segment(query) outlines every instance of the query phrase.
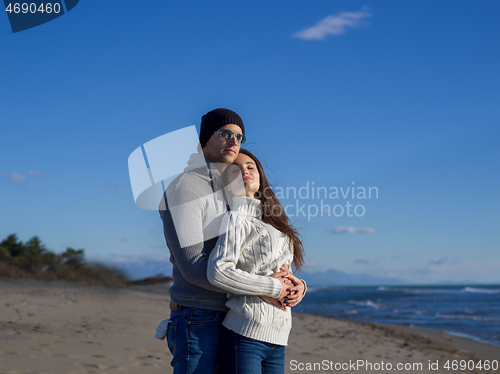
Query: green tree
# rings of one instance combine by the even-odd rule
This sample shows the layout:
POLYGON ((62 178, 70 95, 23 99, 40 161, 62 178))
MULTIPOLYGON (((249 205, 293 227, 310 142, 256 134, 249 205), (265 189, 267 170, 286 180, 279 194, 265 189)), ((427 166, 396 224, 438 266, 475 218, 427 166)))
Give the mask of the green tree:
POLYGON ((39 238, 37 236, 33 236, 29 241, 25 243, 24 248, 24 260, 27 263, 26 268, 29 272, 34 273, 38 273, 41 271, 43 256, 46 250, 39 238))
POLYGON ((11 234, 5 239, 0 243, 0 247, 2 247, 6 249, 10 254, 12 258, 15 258, 21 255, 23 251, 23 246, 21 241, 18 242, 18 238, 17 238, 16 234, 11 234))
POLYGON ((12 262, 12 256, 9 250, 1 246, 0 247, 0 262, 3 262, 8 263, 12 262))
POLYGON ((72 248, 67 248, 65 252, 61 254, 62 263, 67 266, 74 269, 79 269, 85 267, 84 254, 84 250, 82 249, 76 250, 72 248))
POLYGON ((121 271, 105 265, 96 263, 89 264, 85 263, 84 249, 77 250, 69 247, 62 254, 56 254, 46 249, 39 238, 36 235, 25 243, 19 241, 16 234, 10 235, 0 243, 0 277, 17 278, 34 277, 51 280, 57 280, 64 279, 69 280, 82 281, 93 284, 116 286, 124 285, 127 281, 127 276, 121 271))

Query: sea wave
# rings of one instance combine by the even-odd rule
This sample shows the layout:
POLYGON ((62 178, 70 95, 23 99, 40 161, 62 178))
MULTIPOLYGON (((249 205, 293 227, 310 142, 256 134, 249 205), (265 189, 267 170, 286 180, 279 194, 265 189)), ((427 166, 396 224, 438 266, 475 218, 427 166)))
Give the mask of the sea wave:
POLYGON ((487 341, 495 341, 498 346, 500 339, 500 285, 474 285, 408 286, 381 286, 359 287, 320 287, 321 292, 313 293, 297 306, 301 312, 311 312, 341 318, 404 325, 412 324, 419 327, 440 330, 447 329, 466 334, 478 336, 487 341))
POLYGON ((392 287, 387 287, 381 286, 376 289, 376 290, 382 292, 400 292, 414 295, 421 294, 425 294, 448 293, 456 293, 460 291, 457 289, 434 289, 414 288, 392 287))
POLYGON ((500 289, 492 289, 480 288, 470 287, 466 287, 460 290, 460 292, 478 293, 487 294, 500 294, 500 289))
POLYGON ((494 322, 500 322, 500 318, 490 317, 483 317, 467 315, 451 315, 436 313, 435 316, 436 318, 449 319, 473 320, 475 321, 494 322))
POLYGON ((358 314, 360 312, 357 310, 343 310, 342 312, 345 314, 354 315, 354 314, 358 314))
POLYGON ((364 306, 371 307, 375 309, 379 309, 383 307, 381 306, 383 305, 375 303, 370 300, 362 301, 360 301, 348 300, 348 303, 351 304, 360 306, 364 306))
POLYGON ((393 309, 392 311, 393 313, 406 314, 412 314, 421 315, 425 315, 430 313, 429 311, 425 311, 409 309, 405 310, 406 309, 393 309))
POLYGON ((461 332, 458 332, 446 330, 444 331, 449 335, 465 338, 477 341, 483 343, 493 345, 500 346, 500 342, 493 340, 485 340, 473 335, 461 332))

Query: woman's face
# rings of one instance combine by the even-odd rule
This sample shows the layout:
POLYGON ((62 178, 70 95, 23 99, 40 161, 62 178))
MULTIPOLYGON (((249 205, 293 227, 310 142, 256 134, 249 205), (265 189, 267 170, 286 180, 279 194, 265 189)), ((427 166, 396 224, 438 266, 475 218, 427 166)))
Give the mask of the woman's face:
POLYGON ((248 156, 240 153, 236 159, 234 164, 238 166, 241 172, 245 189, 245 193, 247 197, 254 198, 256 193, 259 189, 260 185, 260 176, 256 165, 254 161, 248 156))

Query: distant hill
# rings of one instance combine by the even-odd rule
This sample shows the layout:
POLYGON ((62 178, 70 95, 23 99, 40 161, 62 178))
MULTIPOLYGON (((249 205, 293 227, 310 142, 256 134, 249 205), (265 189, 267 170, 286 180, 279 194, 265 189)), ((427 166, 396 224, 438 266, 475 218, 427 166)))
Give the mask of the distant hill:
POLYGON ((168 255, 161 258, 152 259, 145 255, 144 258, 138 257, 133 257, 126 261, 111 261, 110 263, 114 266, 119 268, 129 275, 130 279, 134 280, 138 280, 150 277, 154 277, 161 274, 165 276, 172 274, 172 266, 170 262, 168 262, 168 255))
POLYGON ((330 269, 324 272, 316 272, 310 273, 306 272, 302 272, 295 274, 306 281, 308 285, 337 286, 335 285, 344 286, 367 286, 390 285, 407 285, 409 283, 400 279, 392 278, 381 278, 363 274, 348 274, 338 270, 330 269))

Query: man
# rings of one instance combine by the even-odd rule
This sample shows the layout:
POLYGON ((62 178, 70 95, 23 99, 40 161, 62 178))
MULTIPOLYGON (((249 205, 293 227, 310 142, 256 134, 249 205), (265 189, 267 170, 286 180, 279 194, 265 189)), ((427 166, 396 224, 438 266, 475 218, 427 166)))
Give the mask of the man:
MULTIPOLYGON (((163 223, 165 238, 171 254, 173 284, 170 289, 171 299, 171 313, 167 336, 168 346, 173 355, 172 365, 176 374, 215 373, 218 363, 219 339, 221 328, 221 324, 227 310, 225 304, 227 300, 225 292, 210 284, 207 278, 207 264, 209 256, 217 241, 222 216, 229 210, 222 175, 227 165, 234 162, 245 139, 245 128, 241 117, 231 110, 219 108, 203 115, 200 130, 200 143, 202 151, 198 158, 193 159, 190 167, 169 185, 160 206, 160 213, 163 223)), ((275 298, 291 287, 284 278, 276 279, 288 273, 284 271, 273 275, 268 281, 271 291, 266 297, 275 298)))

